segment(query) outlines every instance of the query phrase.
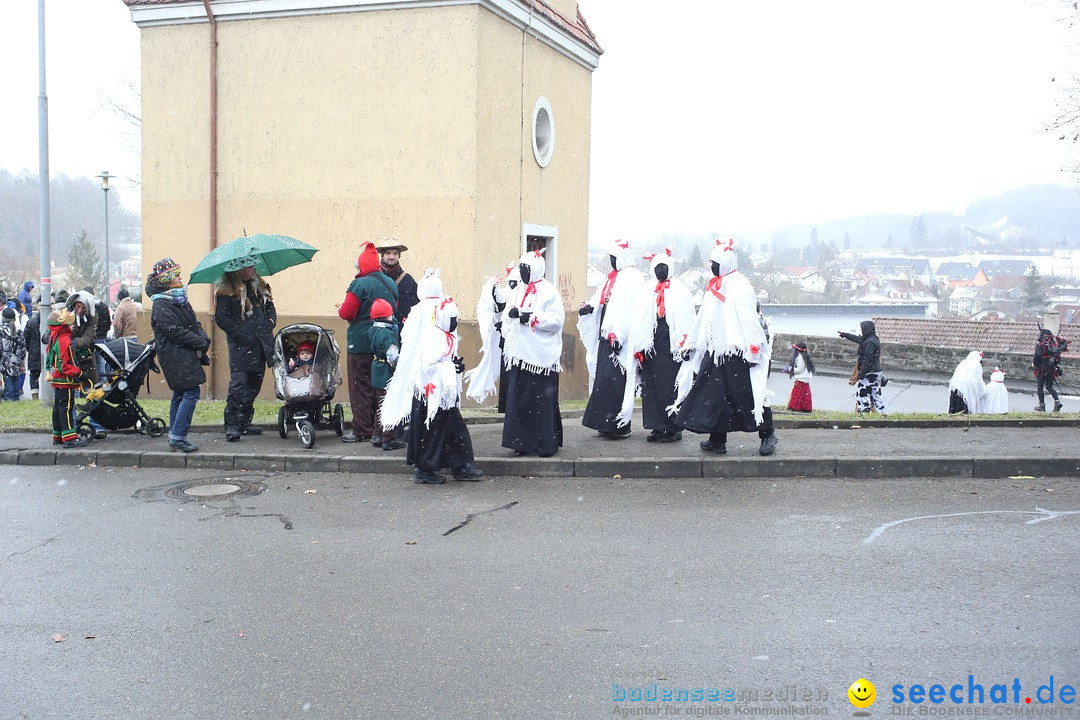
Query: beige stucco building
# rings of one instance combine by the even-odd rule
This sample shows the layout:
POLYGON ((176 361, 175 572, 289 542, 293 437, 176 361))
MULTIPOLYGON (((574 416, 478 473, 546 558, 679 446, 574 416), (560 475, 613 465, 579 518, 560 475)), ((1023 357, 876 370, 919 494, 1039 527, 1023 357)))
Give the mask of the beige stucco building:
MULTIPOLYGON (((549 246, 549 273, 571 310, 585 294, 592 73, 602 51, 572 0, 125 0, 142 32, 143 275, 157 259, 169 255, 189 269, 215 245, 246 233, 268 232, 290 235, 320 248, 313 261, 270 278, 282 323, 302 319, 340 329, 335 309, 351 279, 360 242, 393 236, 409 247, 402 264, 417 277, 428 266, 442 267, 445 289, 458 300, 467 321, 473 317, 481 283, 521 254, 530 237, 549 246)), ((195 286, 190 292, 196 311, 209 311, 211 292, 195 286)), ((564 396, 583 395, 584 385, 566 377, 564 396)), ((565 352, 576 353, 573 323, 568 317, 565 352)), ((215 377, 211 391, 221 397, 226 378, 215 377)))

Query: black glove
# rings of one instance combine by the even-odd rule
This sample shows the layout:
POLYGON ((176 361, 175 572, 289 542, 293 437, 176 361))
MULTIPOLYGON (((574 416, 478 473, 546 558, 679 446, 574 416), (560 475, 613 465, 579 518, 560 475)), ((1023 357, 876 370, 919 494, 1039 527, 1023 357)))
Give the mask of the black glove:
POLYGON ((681 352, 681 357, 682 361, 689 361, 693 354, 693 349, 683 349, 681 352))
POLYGON ((465 370, 465 366, 464 359, 458 355, 453 358, 453 363, 455 367, 458 374, 462 374, 465 370))
POLYGON ((528 325, 530 321, 531 315, 532 317, 532 312, 528 311, 524 311, 519 314, 519 320, 522 325, 528 325))
POLYGON ((497 320, 494 324, 494 328, 497 332, 501 333, 502 329, 502 322, 497 320))
POLYGON ((593 313, 594 311, 593 306, 587 304, 578 309, 578 316, 585 316, 593 313))
POLYGON ((618 354, 621 350, 621 344, 617 340, 613 340, 609 342, 609 343, 613 352, 618 354))
POLYGON ((512 306, 507 313, 510 318, 515 318, 519 317, 519 310, 516 306, 512 306))

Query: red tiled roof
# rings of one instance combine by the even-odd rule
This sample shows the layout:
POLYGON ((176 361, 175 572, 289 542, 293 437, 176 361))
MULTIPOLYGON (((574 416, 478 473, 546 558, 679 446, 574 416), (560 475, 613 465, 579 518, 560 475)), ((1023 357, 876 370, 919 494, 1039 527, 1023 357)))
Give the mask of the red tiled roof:
MULTIPOLYGON (((588 25, 579 8, 575 19, 571 20, 543 0, 517 0, 534 10, 540 15, 585 45, 598 54, 602 54, 603 50, 599 45, 594 34, 588 25)), ((151 6, 189 3, 195 0, 122 0, 128 6, 151 6)))
MULTIPOLYGON (((971 350, 1025 353, 1033 352, 1040 328, 1033 322, 979 321, 956 319, 906 318, 880 318, 874 317, 876 332, 881 341, 886 342, 934 347, 965 348, 971 350)), ((1076 338, 1080 325, 1063 325, 1059 334, 1070 339, 1076 338)), ((1076 354, 1080 347, 1075 347, 1069 355, 1076 354)))

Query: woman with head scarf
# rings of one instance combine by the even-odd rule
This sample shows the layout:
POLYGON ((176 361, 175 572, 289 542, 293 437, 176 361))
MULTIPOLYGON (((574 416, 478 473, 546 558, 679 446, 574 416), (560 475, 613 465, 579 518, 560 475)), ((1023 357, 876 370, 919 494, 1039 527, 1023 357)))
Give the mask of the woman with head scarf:
POLYGON ((983 378, 982 355, 981 351, 972 351, 956 367, 949 383, 949 414, 977 414, 982 412, 982 401, 985 389, 983 378))
POLYGON ((710 436, 699 444, 704 451, 725 455, 727 434, 732 431, 757 432, 760 440, 759 454, 768 455, 775 451, 777 439, 773 426, 771 408, 767 406, 766 386, 770 357, 769 340, 757 313, 757 299, 749 280, 738 271, 734 240, 717 240, 710 256, 713 277, 707 285, 699 313, 684 345, 684 361, 678 373, 676 403, 669 409, 677 412, 675 421, 681 428, 710 436))
POLYGON ((201 385, 207 380, 203 366, 210 364, 206 354, 210 346, 209 338, 196 317, 187 297, 187 289, 181 278, 181 267, 170 258, 164 258, 155 264, 145 286, 145 296, 152 300, 151 323, 157 350, 157 358, 168 386, 173 392, 170 408, 168 443, 171 450, 186 453, 197 451, 198 447, 186 439, 200 394, 201 385))
MULTIPOLYGON (((666 410, 674 402, 676 394, 676 379, 682 360, 683 345, 693 325, 695 314, 693 298, 688 288, 678 279, 673 276, 674 259, 669 248, 662 252, 644 256, 650 261, 651 283, 655 280, 655 286, 650 289, 647 284, 641 300, 642 306, 637 314, 630 337, 630 343, 641 387, 643 426, 651 431, 646 440, 650 442, 678 442, 682 436, 681 429, 666 410)), ((631 393, 629 408, 632 409, 633 398, 631 393)))
POLYGON ((545 269, 544 248, 524 253, 518 264, 519 282, 512 292, 502 319, 502 328, 505 338, 503 361, 508 370, 506 396, 506 412, 503 425, 502 446, 513 450, 520 455, 534 454, 545 457, 555 454, 562 445, 563 435, 558 401, 562 346, 562 331, 565 317, 561 294, 544 276, 545 269))

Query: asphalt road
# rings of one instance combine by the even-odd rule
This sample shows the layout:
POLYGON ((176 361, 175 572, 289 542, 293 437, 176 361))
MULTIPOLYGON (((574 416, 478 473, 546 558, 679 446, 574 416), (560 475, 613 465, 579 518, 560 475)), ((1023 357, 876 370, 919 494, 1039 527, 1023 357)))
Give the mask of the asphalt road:
POLYGON ((1080 684, 1080 564, 1080 483, 1075 480, 820 480, 486 478, 484 482, 420 487, 399 476, 9 466, 0 493, 0 638, 0 718, 232 718, 601 718, 653 708, 662 715, 754 711, 798 705, 813 714, 850 717, 846 688, 861 676, 878 685, 877 716, 893 714, 889 687, 936 683, 1020 683, 1028 695, 1052 676, 1057 687, 1080 684), (656 688, 731 688, 731 702, 615 702, 614 697, 656 688), (248 483, 262 493, 208 498, 192 493, 214 493, 248 483))

